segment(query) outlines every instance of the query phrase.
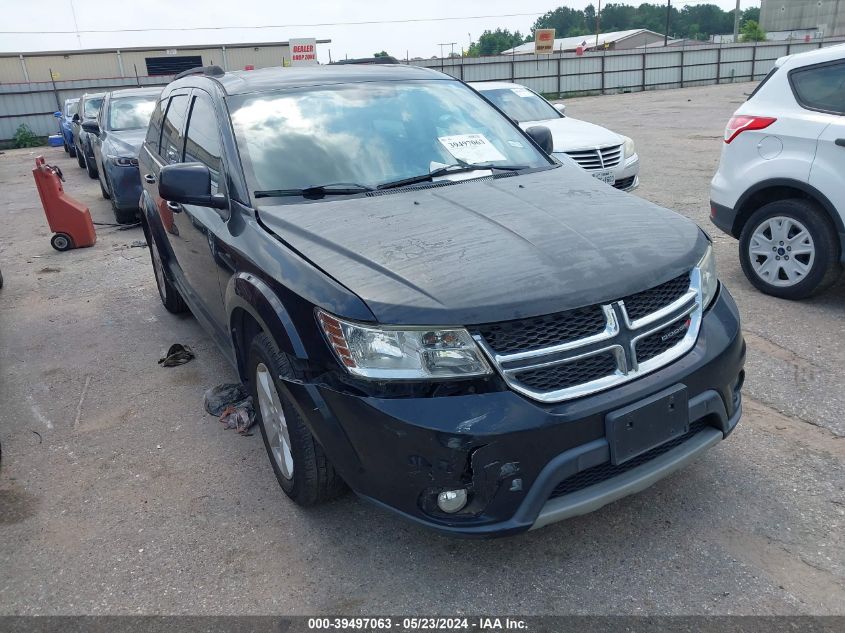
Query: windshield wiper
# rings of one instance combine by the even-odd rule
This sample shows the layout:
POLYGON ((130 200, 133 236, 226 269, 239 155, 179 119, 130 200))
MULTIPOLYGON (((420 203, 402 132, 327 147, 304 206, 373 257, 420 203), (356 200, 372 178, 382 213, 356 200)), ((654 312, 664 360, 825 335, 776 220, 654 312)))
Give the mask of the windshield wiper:
POLYGON ((457 164, 447 165, 434 170, 427 174, 423 174, 381 184, 376 187, 379 190, 397 188, 429 181, 436 177, 452 174, 464 173, 473 171, 486 170, 518 171, 529 167, 525 165, 500 165, 484 164, 480 163, 472 164, 461 161, 457 164))
POLYGON ((282 197, 301 196, 307 198, 312 198, 316 199, 331 195, 351 195, 373 191, 372 187, 355 183, 333 183, 329 184, 312 186, 300 189, 286 189, 264 190, 254 191, 255 198, 282 197))

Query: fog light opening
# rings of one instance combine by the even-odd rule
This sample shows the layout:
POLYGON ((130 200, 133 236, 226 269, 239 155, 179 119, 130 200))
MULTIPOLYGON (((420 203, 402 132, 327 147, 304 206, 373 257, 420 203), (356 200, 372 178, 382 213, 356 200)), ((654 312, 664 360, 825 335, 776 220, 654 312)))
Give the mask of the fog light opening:
POLYGON ((440 510, 450 514, 458 512, 465 507, 467 500, 467 489, 457 489, 444 491, 439 493, 437 499, 437 504, 440 510))

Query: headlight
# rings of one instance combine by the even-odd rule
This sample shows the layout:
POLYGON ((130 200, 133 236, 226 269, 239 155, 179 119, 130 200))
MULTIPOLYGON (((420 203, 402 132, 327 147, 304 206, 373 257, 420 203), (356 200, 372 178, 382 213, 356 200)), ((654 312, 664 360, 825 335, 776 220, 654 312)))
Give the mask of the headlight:
POLYGON ((109 155, 108 157, 110 161, 119 166, 138 166, 138 159, 134 157, 114 156, 109 155))
POLYGON ((490 368, 469 333, 464 329, 446 329, 435 327, 380 327, 350 323, 317 309, 317 318, 328 342, 341 363, 353 375, 366 378, 384 380, 411 380, 476 376, 490 373, 490 368))
POLYGON ((715 297, 718 286, 718 281, 716 271, 716 264, 715 257, 713 253, 712 246, 708 245, 707 249, 704 255, 697 265, 700 274, 703 309, 707 308, 715 297))
POLYGON ((630 137, 624 136, 624 155, 626 159, 636 154, 636 150, 634 142, 630 137))

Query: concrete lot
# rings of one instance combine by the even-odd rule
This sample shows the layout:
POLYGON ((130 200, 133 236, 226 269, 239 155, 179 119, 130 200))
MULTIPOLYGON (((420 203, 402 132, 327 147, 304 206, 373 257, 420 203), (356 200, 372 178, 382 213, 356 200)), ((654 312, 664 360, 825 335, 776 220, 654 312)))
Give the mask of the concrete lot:
MULTIPOLYGON (((607 125, 636 139, 642 161, 642 196, 686 214, 715 236, 720 274, 741 307, 749 349, 745 417, 735 433, 691 466, 647 491, 586 516, 507 540, 479 542, 449 539, 407 524, 350 496, 308 512, 292 505, 276 484, 259 435, 239 437, 202 412, 203 390, 236 377, 194 319, 169 315, 159 303, 147 249, 131 247, 142 231, 101 227, 96 247, 64 253, 54 251, 30 172, 36 152, 21 149, 0 155, 0 262, 5 281, 0 297, 0 435, 4 459, 0 475, 0 614, 170 613, 175 614, 297 613, 375 614, 379 613, 662 614, 845 614, 845 284, 821 297, 794 305, 755 292, 739 270, 735 241, 715 233, 708 221, 708 182, 717 165, 723 126, 751 84, 569 100, 569 114, 607 125), (155 362, 172 342, 189 343, 198 359, 179 368, 163 369, 155 362)), ((65 169, 67 190, 90 206, 95 221, 114 221, 108 203, 100 198, 99 187, 59 149, 43 149, 49 161, 65 169)))

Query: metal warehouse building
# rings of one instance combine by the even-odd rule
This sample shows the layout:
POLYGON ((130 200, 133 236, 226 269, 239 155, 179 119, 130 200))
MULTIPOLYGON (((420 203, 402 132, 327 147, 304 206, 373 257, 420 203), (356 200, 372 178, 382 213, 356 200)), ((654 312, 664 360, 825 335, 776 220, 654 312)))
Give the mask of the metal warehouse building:
MULTIPOLYGON (((45 136, 57 132, 58 124, 51 114, 60 108, 66 98, 75 98, 87 91, 103 91, 140 85, 165 85, 179 72, 197 66, 217 64, 227 70, 246 70, 290 64, 290 42, 265 42, 182 47, 166 49, 151 48, 101 49, 24 53, 0 53, 0 140, 11 139, 19 125, 25 123, 37 134, 45 136)), ((317 40, 317 44, 328 44, 332 40, 317 40)))
POLYGON ((845 2, 838 0, 762 0, 760 19, 761 28, 768 32, 807 30, 818 30, 825 37, 845 35, 845 2))

